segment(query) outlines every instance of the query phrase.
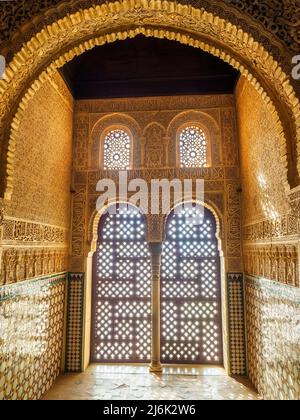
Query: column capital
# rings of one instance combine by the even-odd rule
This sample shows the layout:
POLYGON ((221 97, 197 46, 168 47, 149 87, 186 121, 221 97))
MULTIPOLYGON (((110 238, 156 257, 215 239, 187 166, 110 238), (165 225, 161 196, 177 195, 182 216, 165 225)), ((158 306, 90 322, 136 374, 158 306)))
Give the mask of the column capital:
POLYGON ((147 222, 147 242, 150 243, 159 243, 163 241, 164 239, 164 223, 165 219, 163 214, 161 213, 159 214, 149 214, 146 216, 147 222))
POLYGON ((162 242, 152 242, 148 243, 151 256, 160 256, 162 253, 162 242))

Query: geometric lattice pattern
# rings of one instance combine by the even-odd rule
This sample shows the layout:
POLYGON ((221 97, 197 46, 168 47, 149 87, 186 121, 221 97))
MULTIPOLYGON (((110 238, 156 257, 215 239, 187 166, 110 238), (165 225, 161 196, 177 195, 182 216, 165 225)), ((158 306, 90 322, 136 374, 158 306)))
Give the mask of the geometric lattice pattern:
POLYGON ((199 167, 207 165, 207 142, 205 134, 202 129, 196 126, 188 126, 181 131, 179 137, 180 159, 180 167, 199 167))
POLYGON ((93 362, 149 362, 151 355, 151 264, 148 246, 145 240, 145 224, 143 215, 133 207, 119 206, 115 207, 115 214, 107 214, 100 220, 99 227, 97 250, 94 255, 93 282, 93 305, 92 344, 91 357, 93 362))
POLYGON ((52 277, 44 278, 12 285, 0 287, 0 400, 25 400, 40 399, 43 394, 48 391, 59 374, 61 369, 61 364, 63 340, 66 276, 61 274, 52 277))
POLYGON ((227 276, 228 304, 229 335, 230 343, 230 372, 234 375, 246 375, 246 355, 245 332, 244 298, 244 294, 243 273, 228 273, 227 276))
POLYGON ((114 129, 109 132, 106 136, 104 142, 104 169, 115 169, 124 170, 129 169, 130 165, 131 147, 131 141, 129 136, 127 132, 121 129, 114 129))
POLYGON ((299 360, 300 344, 300 330, 299 326, 300 314, 300 289, 264 279, 246 276, 245 282, 247 333, 248 365, 249 378, 261 396, 267 400, 300 400, 300 364, 299 360))
POLYGON ((82 342, 83 320, 84 285, 84 273, 69 273, 68 284, 68 300, 67 323, 66 348, 66 372, 80 372, 82 369, 82 342))
POLYGON ((161 283, 161 330, 162 362, 167 363, 191 363, 222 364, 222 337, 221 318, 220 261, 218 249, 218 242, 216 236, 216 223, 212 213, 205 209, 203 214, 203 209, 194 205, 193 209, 181 209, 179 214, 172 213, 169 217, 167 224, 166 240, 163 245, 161 283), (197 223, 191 223, 192 218, 187 217, 191 213, 196 216, 197 223))

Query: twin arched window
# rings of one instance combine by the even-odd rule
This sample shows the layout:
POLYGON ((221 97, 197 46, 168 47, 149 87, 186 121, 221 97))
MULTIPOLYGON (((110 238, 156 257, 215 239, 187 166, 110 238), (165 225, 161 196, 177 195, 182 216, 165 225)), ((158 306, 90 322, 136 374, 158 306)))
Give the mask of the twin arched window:
MULTIPOLYGON (((179 130, 179 134, 177 142, 179 161, 179 167, 193 168, 207 166, 209 163, 208 144, 206 133, 197 125, 191 124, 185 126, 179 130)), ((132 147, 131 134, 124 128, 117 128, 109 130, 104 138, 103 147, 103 168, 110 170, 128 170, 132 165, 132 147)))

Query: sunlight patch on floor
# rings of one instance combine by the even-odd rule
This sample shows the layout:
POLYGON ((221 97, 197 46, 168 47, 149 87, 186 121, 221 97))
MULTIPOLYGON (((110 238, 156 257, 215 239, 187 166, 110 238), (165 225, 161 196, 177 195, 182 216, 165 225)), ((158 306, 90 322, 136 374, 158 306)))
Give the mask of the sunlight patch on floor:
POLYGON ((255 400, 260 399, 247 380, 239 381, 226 375, 224 369, 217 367, 203 366, 199 367, 175 366, 165 366, 162 375, 148 373, 148 366, 120 365, 91 365, 84 373, 76 374, 61 375, 48 393, 43 398, 47 400, 119 400, 255 400))

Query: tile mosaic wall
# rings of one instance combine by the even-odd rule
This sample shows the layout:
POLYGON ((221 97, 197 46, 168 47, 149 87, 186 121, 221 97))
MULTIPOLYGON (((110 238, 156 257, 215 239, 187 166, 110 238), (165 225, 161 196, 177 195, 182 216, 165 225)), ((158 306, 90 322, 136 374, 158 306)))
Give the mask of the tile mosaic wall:
POLYGON ((66 357, 66 372, 80 372, 82 369, 82 351, 83 319, 84 289, 84 273, 69 273, 68 282, 68 298, 67 321, 66 357))
POLYGON ((246 354, 245 331, 244 301, 244 288, 243 273, 228 273, 227 276, 228 304, 228 318, 229 338, 230 360, 230 373, 233 375, 246 375, 246 354))
POLYGON ((63 341, 66 275, 62 274, 31 281, 0 287, 0 400, 25 399, 38 399, 49 389, 60 372, 61 368, 63 341))
POLYGON ((246 277, 245 282, 246 304, 247 332, 248 362, 249 377, 260 394, 266 399, 300 400, 300 328, 300 290, 295 288, 267 280, 250 277, 246 277))

